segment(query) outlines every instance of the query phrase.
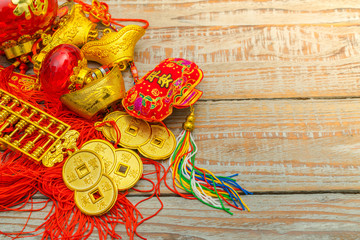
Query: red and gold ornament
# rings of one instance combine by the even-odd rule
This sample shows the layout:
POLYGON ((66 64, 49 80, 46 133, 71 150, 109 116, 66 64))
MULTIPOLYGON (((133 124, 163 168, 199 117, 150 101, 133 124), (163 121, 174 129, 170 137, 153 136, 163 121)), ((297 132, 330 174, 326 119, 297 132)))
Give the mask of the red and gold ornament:
POLYGON ((125 109, 132 116, 143 119, 150 122, 155 122, 162 121, 172 113, 173 107, 178 108, 184 108, 194 104, 201 96, 203 93, 195 88, 203 78, 203 72, 196 64, 188 60, 180 58, 171 58, 163 61, 151 71, 149 72, 143 77, 128 91, 126 96, 122 102, 125 109))
POLYGON ((54 21, 57 15, 58 4, 57 0, 2 0, 0 3, 0 44, 1 44, 9 40, 13 40, 17 41, 21 37, 25 35, 31 35, 35 34, 38 30, 44 30, 50 26, 54 21))
POLYGON ((52 49, 46 56, 42 64, 39 75, 39 80, 41 84, 42 90, 48 93, 53 95, 58 98, 64 94, 69 93, 69 87, 71 83, 70 78, 74 71, 74 67, 78 66, 79 61, 84 60, 84 56, 79 48, 73 45, 69 44, 61 44, 52 49))

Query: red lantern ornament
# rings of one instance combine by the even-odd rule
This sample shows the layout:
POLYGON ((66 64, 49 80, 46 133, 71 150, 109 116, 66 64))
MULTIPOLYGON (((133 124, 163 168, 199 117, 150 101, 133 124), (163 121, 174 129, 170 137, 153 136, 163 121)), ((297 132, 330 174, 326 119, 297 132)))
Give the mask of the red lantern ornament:
POLYGON ((79 62, 84 59, 83 54, 80 49, 73 45, 67 44, 61 44, 51 50, 46 56, 43 62, 40 70, 39 79, 43 90, 49 94, 53 95, 58 98, 62 95, 68 93, 70 84, 70 76, 73 74, 74 68, 78 66, 79 62))
POLYGON ((34 34, 41 33, 40 30, 46 30, 54 21, 57 15, 58 4, 56 0, 0 0, 0 47, 7 48, 14 47, 19 42, 24 43, 24 39, 34 41, 34 34))

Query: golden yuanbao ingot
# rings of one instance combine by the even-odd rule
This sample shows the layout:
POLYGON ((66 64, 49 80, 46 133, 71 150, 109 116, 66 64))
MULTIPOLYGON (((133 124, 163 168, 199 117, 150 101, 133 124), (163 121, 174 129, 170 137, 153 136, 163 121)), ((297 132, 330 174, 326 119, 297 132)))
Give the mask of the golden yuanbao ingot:
POLYGON ((102 111, 123 98, 125 95, 125 87, 121 72, 119 66, 115 66, 106 76, 100 79, 94 81, 88 84, 83 88, 77 91, 62 95, 60 99, 63 104, 76 113, 82 117, 90 119, 102 111))
POLYGON ((128 62, 133 61, 134 55, 134 50, 135 46, 138 41, 145 33, 145 29, 137 25, 129 25, 122 28, 119 32, 104 31, 104 36, 99 40, 86 43, 81 49, 88 60, 97 62, 102 65, 111 66, 118 64, 122 70, 125 70, 128 64, 128 62))
POLYGON ((86 17, 81 5, 75 5, 71 7, 69 15, 62 20, 59 27, 54 34, 50 37, 46 35, 43 36, 43 42, 46 46, 41 50, 41 52, 33 57, 34 65, 34 71, 37 75, 41 67, 41 64, 48 52, 55 47, 61 44, 71 44, 76 46, 81 47, 90 40, 94 40, 97 36, 98 32, 96 28, 96 24, 91 21, 86 17))

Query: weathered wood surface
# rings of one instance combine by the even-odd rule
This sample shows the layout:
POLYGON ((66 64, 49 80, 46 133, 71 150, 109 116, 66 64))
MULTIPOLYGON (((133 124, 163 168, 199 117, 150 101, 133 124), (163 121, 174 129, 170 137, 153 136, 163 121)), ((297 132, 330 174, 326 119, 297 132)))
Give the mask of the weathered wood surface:
MULTIPOLYGON (((202 98, 196 105, 196 129, 194 133, 199 149, 196 163, 220 175, 239 173, 238 181, 250 191, 263 194, 243 197, 253 212, 247 213, 238 212, 231 217, 225 213, 176 197, 163 187, 165 208, 158 216, 141 226, 140 232, 149 239, 228 239, 242 237, 246 239, 359 239, 360 219, 359 199, 360 185, 360 63, 360 6, 357 1, 343 0, 293 0, 289 1, 271 0, 223 0, 219 1, 179 0, 109 0, 112 17, 131 18, 143 18, 149 20, 151 26, 135 48, 135 59, 141 76, 167 57, 182 57, 196 62, 204 72, 205 78, 198 87, 205 92, 202 98), (268 195, 275 192, 279 195, 268 195)), ((20 230, 27 214, 9 213, 0 213, 0 229, 10 231, 20 230)), ((177 135, 188 110, 177 110, 166 122, 177 135)), ((46 211, 34 214, 29 226, 33 227, 42 222, 46 211)), ((143 213, 148 214, 154 212, 158 204, 144 203, 143 213)), ((129 73, 125 73, 126 87, 130 87, 132 82, 129 73)), ((133 191, 130 199, 136 202, 140 199, 133 191)), ((137 188, 149 188, 146 183, 140 182, 137 188)))
MULTIPOLYGON (((221 239, 265 239, 270 240, 307 239, 358 239, 360 232, 360 200, 358 195, 327 194, 299 195, 263 195, 244 197, 254 211, 245 213, 236 211, 233 216, 223 212, 215 211, 211 208, 205 207, 200 202, 181 199, 177 197, 163 197, 165 208, 159 215, 139 227, 138 231, 142 236, 152 240, 157 239, 167 240, 176 239, 216 240, 221 239)), ((6 228, 8 232, 21 230, 28 216, 26 212, 17 214, 15 219, 14 214, 8 212, 1 214, 0 223, 0 229, 6 228)), ((31 221, 25 231, 30 231, 43 222, 44 217, 51 207, 47 207, 43 212, 36 212, 32 214, 31 221)), ((142 204, 140 208, 145 217, 155 212, 160 204, 150 201, 142 204)), ((124 239, 128 239, 123 229, 118 228, 124 239)), ((142 198, 136 197, 130 197, 131 201, 137 202, 142 198)), ((98 239, 97 231, 90 239, 98 239)), ((0 236, 1 240, 6 239, 0 236)))

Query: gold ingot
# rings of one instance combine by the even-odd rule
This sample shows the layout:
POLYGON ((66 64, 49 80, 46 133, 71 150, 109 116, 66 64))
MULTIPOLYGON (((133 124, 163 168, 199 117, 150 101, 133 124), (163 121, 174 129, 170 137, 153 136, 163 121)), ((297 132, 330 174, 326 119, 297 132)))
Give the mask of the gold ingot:
POLYGON ((92 82, 88 84, 83 88, 77 91, 66 94, 60 97, 61 102, 65 105, 70 109, 82 117, 88 119, 92 118, 113 104, 114 104, 120 100, 125 96, 125 88, 124 83, 121 72, 118 66, 115 66, 105 77, 92 82))
POLYGON ((12 47, 8 48, 4 48, 4 52, 8 60, 9 59, 10 59, 18 57, 31 52, 32 51, 32 47, 36 40, 37 39, 33 39, 22 43, 20 43, 12 47))
POLYGON ((150 141, 149 141, 145 144, 139 147, 139 152, 144 156, 151 159, 156 160, 162 160, 170 157, 174 150, 175 150, 176 144, 176 139, 173 133, 169 130, 167 131, 165 127, 157 125, 151 125, 151 131, 152 133, 150 141))
POLYGON ((86 43, 81 49, 88 60, 97 62, 102 65, 113 66, 117 64, 121 65, 122 70, 125 70, 127 65, 129 61, 133 61, 134 55, 134 50, 135 46, 138 41, 145 33, 145 29, 137 25, 128 25, 123 28, 117 32, 111 32, 110 30, 104 31, 104 36, 99 40, 86 43))
MULTIPOLYGON (((138 119, 132 116, 128 115, 125 115, 120 117, 116 120, 116 124, 120 131, 121 135, 121 137, 119 143, 122 146, 127 148, 136 149, 140 146, 145 144, 150 140, 151 132, 151 128, 147 122, 141 119, 138 119)), ((115 135, 111 136, 115 139, 116 139, 116 135, 114 136, 115 135)))
POLYGON ((139 180, 141 178, 143 171, 143 164, 138 154, 131 150, 127 149, 116 149, 115 152, 116 158, 116 162, 114 170, 110 173, 110 177, 116 185, 119 191, 121 191, 132 188, 139 180))
POLYGON ((81 150, 86 149, 91 150, 97 153, 101 158, 104 164, 105 168, 105 173, 110 173, 113 169, 115 166, 115 150, 113 146, 108 142, 100 139, 94 139, 96 140, 91 140, 87 142, 82 145, 81 150))
POLYGON ((104 174, 101 178, 98 184, 89 190, 85 191, 75 191, 74 196, 75 203, 81 212, 87 215, 94 216, 99 216, 104 214, 112 208, 116 202, 118 195, 118 191, 114 182, 110 179, 108 175, 104 174))
POLYGON ((64 21, 60 23, 60 26, 52 36, 48 43, 42 50, 39 54, 33 57, 34 65, 34 73, 38 74, 41 67, 42 62, 49 51, 55 47, 61 44, 71 44, 76 46, 80 48, 89 40, 95 39, 98 33, 96 28, 96 24, 89 20, 85 15, 82 9, 82 5, 78 4, 73 5, 68 16, 66 17, 64 21))
POLYGON ((92 188, 100 181, 101 177, 104 173, 105 169, 100 157, 98 154, 90 150, 80 150, 71 155, 65 162, 63 167, 62 174, 64 182, 69 189, 74 190, 80 191, 84 191, 88 190, 92 188))
MULTIPOLYGON (((101 122, 97 122, 96 121, 95 126, 98 131, 101 131, 106 138, 107 139, 110 141, 116 141, 116 131, 112 125, 111 124, 107 124, 101 127, 96 127, 97 125, 101 124, 101 122), (112 137, 115 136, 115 138, 112 137)), ((128 113, 121 111, 115 111, 110 113, 104 117, 103 122, 110 121, 110 120, 115 121, 121 116, 125 115, 128 113)))

